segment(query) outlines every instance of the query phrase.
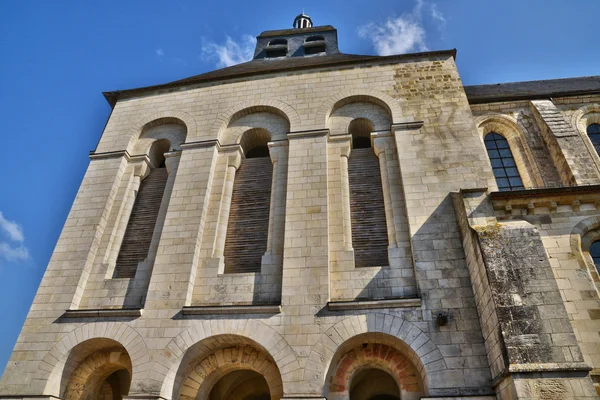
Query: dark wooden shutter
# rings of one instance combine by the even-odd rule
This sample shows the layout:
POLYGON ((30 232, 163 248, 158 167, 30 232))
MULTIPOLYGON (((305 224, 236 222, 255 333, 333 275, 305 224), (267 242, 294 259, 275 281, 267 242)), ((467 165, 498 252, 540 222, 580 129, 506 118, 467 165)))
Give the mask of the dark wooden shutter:
POLYGON ((262 256, 265 252, 267 247, 272 177, 272 163, 270 157, 259 157, 255 158, 244 159, 236 172, 234 183, 224 251, 225 273, 248 272, 260 272, 262 256))
POLYGON ((141 183, 134 204, 117 259, 114 278, 134 278, 138 263, 143 261, 147 258, 168 176, 167 168, 157 168, 152 170, 149 174, 141 183))
POLYGON ((355 267, 378 266, 385 266, 389 265, 387 249, 388 241, 386 219, 379 160, 371 148, 358 148, 352 150, 348 162, 351 215, 352 244, 354 249, 355 267))

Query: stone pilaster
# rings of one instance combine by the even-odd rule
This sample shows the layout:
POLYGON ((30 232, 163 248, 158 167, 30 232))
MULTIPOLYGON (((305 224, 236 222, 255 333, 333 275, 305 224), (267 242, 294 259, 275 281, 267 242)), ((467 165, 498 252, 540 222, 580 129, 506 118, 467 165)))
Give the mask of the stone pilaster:
MULTIPOLYGON (((319 340, 320 330, 316 315, 326 304, 329 298, 328 252, 327 151, 327 130, 306 132, 295 132, 288 135, 289 145, 288 180, 286 202, 282 303, 288 323, 282 327, 288 341, 296 353, 299 360, 306 360, 313 345, 319 340)), ((302 379, 300 375, 295 383, 290 383, 286 390, 292 393, 301 393, 320 394, 322 390, 322 383, 306 377, 302 379)), ((283 377, 287 373, 285 366, 281 372, 283 377)), ((292 382, 284 377, 284 381, 292 382)))

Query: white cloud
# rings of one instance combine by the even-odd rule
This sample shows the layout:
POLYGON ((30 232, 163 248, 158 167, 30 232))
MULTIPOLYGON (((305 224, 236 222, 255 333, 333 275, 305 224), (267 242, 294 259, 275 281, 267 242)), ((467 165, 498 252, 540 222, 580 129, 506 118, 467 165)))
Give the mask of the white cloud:
POLYGON ((21 242, 25 239, 21 227, 16 223, 12 221, 7 220, 4 216, 0 210, 0 229, 8 235, 11 240, 21 242))
POLYGON ((388 55, 405 53, 413 51, 427 51, 426 38, 426 33, 423 23, 424 17, 433 20, 439 25, 443 25, 446 21, 444 16, 434 3, 430 4, 422 0, 417 0, 412 10, 397 17, 390 17, 384 22, 370 22, 359 28, 359 36, 371 40, 377 54, 383 56, 388 55))
POLYGON ((159 56, 164 56, 164 52, 162 48, 159 48, 155 50, 156 54, 159 56))
POLYGON ((0 242, 0 258, 4 258, 8 261, 23 261, 29 259, 29 254, 28 250, 25 246, 21 245, 17 246, 12 246, 6 242, 0 242))
POLYGON ((226 38, 225 43, 218 44, 218 43, 208 41, 204 41, 202 48, 202 53, 203 57, 217 60, 217 67, 225 67, 245 62, 251 60, 253 56, 256 43, 256 39, 249 35, 242 35, 241 40, 237 42, 227 35, 226 38))
POLYGON ((13 221, 10 221, 5 218, 2 212, 0 212, 0 230, 13 242, 19 242, 15 246, 5 241, 0 241, 0 259, 4 259, 8 261, 21 261, 29 259, 29 253, 27 248, 23 245, 24 239, 23 231, 20 225, 13 221))

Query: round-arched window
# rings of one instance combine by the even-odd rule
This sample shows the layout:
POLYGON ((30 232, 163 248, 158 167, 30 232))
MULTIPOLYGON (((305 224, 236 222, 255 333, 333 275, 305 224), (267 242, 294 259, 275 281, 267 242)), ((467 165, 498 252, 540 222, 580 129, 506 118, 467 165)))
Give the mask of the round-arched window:
POLYGON ((484 141, 498 187, 500 191, 520 190, 524 188, 521 177, 520 176, 512 153, 507 140, 499 134, 492 132, 485 136, 484 141))
POLYGON ((589 125, 587 129, 587 134, 595 149, 598 154, 600 155, 600 124, 594 123, 590 125, 589 125))

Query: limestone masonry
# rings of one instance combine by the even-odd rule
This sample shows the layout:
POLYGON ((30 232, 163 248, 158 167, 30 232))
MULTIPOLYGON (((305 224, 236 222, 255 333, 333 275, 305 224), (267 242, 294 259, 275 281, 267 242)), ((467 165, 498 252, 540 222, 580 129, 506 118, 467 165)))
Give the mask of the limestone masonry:
POLYGON ((97 146, 9 362, 0 381, 0 399, 278 400, 555 399, 597 399, 600 391, 600 77, 591 77, 464 87, 451 50, 389 56, 341 54, 333 26, 313 27, 308 15, 297 16, 294 28, 260 33, 253 61, 166 84, 104 93, 113 110, 97 146))

